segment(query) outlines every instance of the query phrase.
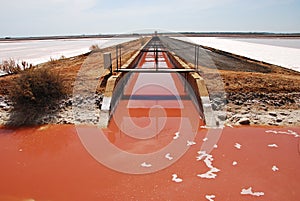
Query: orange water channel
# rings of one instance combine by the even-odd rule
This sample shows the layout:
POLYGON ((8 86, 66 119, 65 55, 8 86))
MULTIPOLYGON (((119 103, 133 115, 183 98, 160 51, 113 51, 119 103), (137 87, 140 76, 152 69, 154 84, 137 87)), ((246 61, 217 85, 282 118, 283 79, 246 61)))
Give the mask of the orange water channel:
MULTIPOLYGON (((148 74, 137 73, 132 75, 116 108, 107 129, 101 129, 94 126, 72 125, 47 125, 36 127, 14 129, 0 128, 0 201, 59 201, 138 200, 210 200, 269 200, 276 201, 300 199, 300 153, 299 140, 300 128, 272 127, 226 127, 217 131, 221 134, 218 138, 212 130, 203 127, 202 115, 190 98, 179 75, 154 73, 148 74), (203 153, 203 144, 213 142, 210 152, 203 153)), ((145 54, 138 67, 142 68, 155 67, 156 63, 151 52, 145 54)), ((171 64, 164 53, 159 53, 159 67, 172 68, 171 64)))

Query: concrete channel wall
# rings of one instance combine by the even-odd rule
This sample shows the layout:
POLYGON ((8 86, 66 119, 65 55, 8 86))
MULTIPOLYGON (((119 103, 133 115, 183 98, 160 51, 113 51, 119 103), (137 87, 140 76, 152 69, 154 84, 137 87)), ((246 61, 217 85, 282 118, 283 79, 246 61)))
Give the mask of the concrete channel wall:
MULTIPOLYGON (((200 111, 203 111, 203 117, 207 126, 210 127, 216 127, 216 121, 212 109, 210 102, 209 96, 204 80, 198 73, 194 72, 195 73, 187 73, 187 81, 192 88, 197 98, 197 101, 200 111)), ((102 123, 101 127, 106 127, 113 112, 115 108, 122 93, 118 93, 119 89, 116 88, 119 82, 125 73, 120 73, 120 72, 115 75, 113 75, 108 79, 101 109, 101 118, 107 119, 102 123)), ((138 50, 121 68, 131 68, 135 67, 143 54, 141 50, 147 45, 147 43, 138 50)), ((186 69, 190 68, 185 62, 173 53, 168 52, 168 55, 171 61, 177 68, 186 69)), ((121 87, 127 83, 123 83, 121 87)), ((129 76, 125 81, 129 79, 129 76)))
MULTIPOLYGON (((192 87, 195 93, 198 97, 198 102, 204 114, 205 123, 207 127, 218 127, 219 123, 216 120, 211 104, 207 88, 206 89, 205 81, 197 72, 189 74, 187 79, 189 83, 192 87)), ((162 36, 160 38, 164 45, 170 50, 172 55, 175 59, 174 64, 178 64, 179 69, 181 65, 184 68, 191 68, 185 63, 188 62, 193 63, 195 60, 195 48, 196 44, 168 37, 162 36)), ((204 58, 198 58, 201 59, 206 59, 204 58)))
MULTIPOLYGON (((126 73, 119 72, 114 75, 110 76, 107 81, 105 91, 101 108, 100 119, 101 117, 100 127, 105 128, 107 127, 111 116, 119 100, 122 93, 115 93, 116 88, 119 82, 123 77, 126 73)), ((141 50, 146 46, 150 39, 149 37, 149 40, 141 47, 136 52, 131 58, 127 60, 125 64, 124 64, 120 67, 121 69, 132 68, 136 66, 142 55, 142 54, 141 50)), ((122 83, 125 84, 127 83, 122 83)))
MULTIPOLYGON (((203 111, 203 117, 207 126, 210 127, 216 127, 217 123, 214 115, 210 101, 208 90, 207 90, 204 79, 196 72, 192 72, 187 74, 187 81, 190 85, 192 87, 193 91, 197 97, 197 102, 199 106, 201 111, 203 111)), ((179 57, 174 54, 176 53, 172 53, 168 52, 170 58, 172 63, 178 68, 190 69, 190 67, 179 57)))

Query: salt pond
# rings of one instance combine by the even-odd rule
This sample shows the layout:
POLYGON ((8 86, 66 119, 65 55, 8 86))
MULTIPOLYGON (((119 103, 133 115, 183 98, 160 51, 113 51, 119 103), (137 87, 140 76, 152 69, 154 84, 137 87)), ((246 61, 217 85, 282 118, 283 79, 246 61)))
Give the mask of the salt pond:
POLYGON ((245 39, 227 38, 205 37, 189 37, 185 38, 181 37, 177 39, 179 39, 187 41, 201 45, 210 47, 246 57, 260 61, 262 61, 295 70, 300 72, 300 39, 273 39, 245 39))
POLYGON ((21 61, 23 60, 33 64, 37 64, 45 62, 51 59, 57 59, 63 56, 66 57, 70 57, 75 56, 89 52, 89 48, 93 45, 97 45, 101 48, 103 48, 130 41, 137 38, 103 38, 81 39, 67 39, 45 40, 34 40, 12 41, 0 41, 0 62, 11 58, 17 61, 21 61))

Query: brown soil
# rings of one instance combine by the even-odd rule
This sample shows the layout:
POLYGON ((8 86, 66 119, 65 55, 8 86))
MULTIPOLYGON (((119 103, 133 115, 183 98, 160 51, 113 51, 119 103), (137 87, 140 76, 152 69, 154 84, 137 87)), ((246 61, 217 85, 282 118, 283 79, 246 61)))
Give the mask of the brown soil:
MULTIPOLYGON (((253 60, 240 56, 235 55, 225 52, 211 48, 204 47, 212 52, 205 53, 209 55, 215 66, 215 69, 204 67, 206 63, 203 63, 200 68, 203 72, 203 76, 207 78, 206 80, 208 86, 213 92, 216 84, 214 77, 221 76, 224 84, 225 92, 251 92, 274 93, 281 93, 300 92, 300 72, 298 72, 285 68, 265 63, 253 60)), ((193 63, 188 65, 193 66, 193 63)))
MULTIPOLYGON (((215 68, 210 68, 204 67, 205 63, 199 68, 202 72, 201 74, 205 80, 208 88, 211 93, 218 92, 224 89, 228 93, 241 93, 239 92, 248 93, 252 92, 259 93, 287 93, 300 92, 300 73, 292 70, 277 66, 256 61, 245 58, 209 48, 214 52, 208 53, 215 65, 215 68), (218 82, 217 79, 222 80, 222 82, 218 82)), ((193 64, 189 63, 189 66, 193 67, 193 64)))
POLYGON ((284 74, 278 72, 266 73, 239 72, 227 71, 221 71, 221 75, 224 81, 225 85, 225 92, 253 92, 276 93, 281 93, 300 92, 300 73, 290 73, 284 74))

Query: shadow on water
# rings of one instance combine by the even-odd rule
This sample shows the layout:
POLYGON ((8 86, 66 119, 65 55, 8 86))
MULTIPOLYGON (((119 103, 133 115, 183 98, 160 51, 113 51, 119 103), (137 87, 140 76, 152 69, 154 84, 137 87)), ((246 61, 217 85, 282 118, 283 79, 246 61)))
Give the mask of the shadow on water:
POLYGON ((2 140, 1 145, 10 144, 6 146, 13 146, 17 150, 26 154, 34 156, 46 154, 50 153, 51 154, 55 154, 65 149, 72 143, 76 132, 76 130, 73 125, 53 125, 48 124, 40 126, 27 126, 13 127, 15 128, 0 127, 0 136, 2 140))
POLYGON ((15 107, 10 111, 10 115, 5 127, 12 128, 17 128, 23 126, 35 126, 44 124, 44 120, 48 118, 51 122, 51 117, 53 118, 54 115, 59 111, 59 107, 56 105, 50 105, 52 106, 44 107, 37 107, 33 106, 29 107, 15 107))
POLYGON ((55 154, 60 152, 67 148, 70 144, 73 138, 75 131, 74 127, 70 125, 45 125, 43 126, 22 128, 17 130, 17 135, 14 136, 18 142, 17 144, 19 151, 21 150, 30 155, 36 156, 49 153, 51 154, 55 154))

